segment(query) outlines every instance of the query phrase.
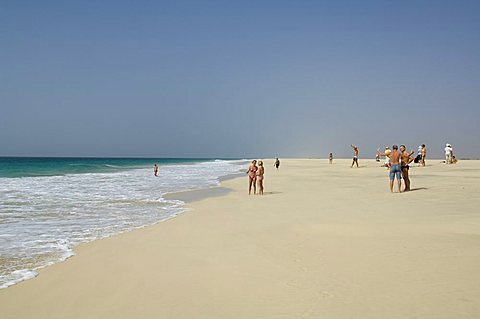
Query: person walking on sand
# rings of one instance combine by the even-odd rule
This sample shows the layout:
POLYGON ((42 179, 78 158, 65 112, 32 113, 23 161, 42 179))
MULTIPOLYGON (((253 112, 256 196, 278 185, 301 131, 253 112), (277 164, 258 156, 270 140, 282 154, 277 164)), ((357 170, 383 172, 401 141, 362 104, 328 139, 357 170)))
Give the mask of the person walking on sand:
POLYGON ((250 196, 252 187, 253 185, 254 194, 256 194, 256 176, 258 168, 256 165, 257 161, 255 160, 253 160, 250 165, 247 172, 249 180, 249 189, 248 191, 250 196))
POLYGON ((421 166, 425 166, 425 162, 427 153, 426 145, 424 144, 422 144, 421 147, 422 147, 421 151, 421 155, 420 162, 421 166))
POLYGON ((158 166, 155 162, 153 169, 154 173, 154 176, 158 176, 158 166))
MULTIPOLYGON (((398 188, 399 193, 401 193, 401 175, 400 158, 401 154, 398 150, 398 146, 393 144, 392 148, 393 150, 390 154, 390 163, 389 161, 390 166, 389 181, 390 190, 393 194, 393 186, 395 178, 396 176, 398 188)), ((380 153, 379 155, 385 156, 385 153, 380 153)))
POLYGON ((404 192, 410 191, 409 167, 409 165, 414 159, 411 155, 415 153, 413 149, 409 154, 406 150, 406 149, 405 145, 401 145, 400 148, 401 158, 401 162, 402 176, 405 185, 404 192))
POLYGON ((257 182, 259 191, 258 195, 263 195, 264 189, 263 181, 264 179, 264 171, 263 162, 261 161, 258 162, 257 178, 257 182))
POLYGON ((353 148, 354 154, 352 164, 351 163, 351 167, 352 169, 355 163, 357 168, 359 167, 358 162, 358 150, 357 146, 356 146, 352 144, 351 147, 353 148))
POLYGON ((331 151, 329 154, 329 164, 332 164, 333 162, 333 154, 331 151))
POLYGON ((280 162, 278 158, 276 158, 274 165, 274 166, 278 171, 280 164, 280 162))

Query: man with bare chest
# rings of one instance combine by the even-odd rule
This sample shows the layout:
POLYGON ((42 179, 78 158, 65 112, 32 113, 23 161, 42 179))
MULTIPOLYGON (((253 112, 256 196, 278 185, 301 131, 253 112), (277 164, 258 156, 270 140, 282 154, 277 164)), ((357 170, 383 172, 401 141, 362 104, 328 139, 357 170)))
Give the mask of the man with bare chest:
POLYGON ((400 146, 401 160, 401 164, 402 176, 404 180, 405 186, 404 191, 410 191, 409 166, 409 165, 414 159, 411 155, 415 152, 412 150, 409 154, 406 150, 405 144, 400 146))
POLYGON ((351 166, 352 169, 355 164, 356 164, 357 169, 359 167, 358 162, 358 147, 352 144, 351 147, 353 148, 354 154, 351 166))
MULTIPOLYGON (((401 155, 399 151, 398 152, 398 147, 397 145, 393 145, 392 150, 389 156, 390 160, 390 171, 389 176, 390 182, 389 187, 390 185, 390 191, 393 192, 393 186, 395 178, 397 179, 398 191, 401 192, 401 172, 400 159, 401 155)), ((386 154, 384 153, 378 153, 379 155, 386 156, 386 154)))

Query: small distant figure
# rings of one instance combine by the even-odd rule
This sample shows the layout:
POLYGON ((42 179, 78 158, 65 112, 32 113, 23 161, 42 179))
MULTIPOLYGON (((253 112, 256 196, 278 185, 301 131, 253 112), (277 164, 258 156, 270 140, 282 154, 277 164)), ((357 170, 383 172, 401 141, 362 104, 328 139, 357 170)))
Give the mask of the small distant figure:
POLYGON ((421 147, 422 147, 421 152, 421 157, 420 162, 421 166, 425 166, 426 157, 427 153, 426 145, 424 144, 422 144, 421 147))
POLYGON ((357 146, 356 146, 352 144, 351 147, 353 148, 354 154, 352 163, 351 167, 352 169, 355 163, 357 168, 359 167, 358 162, 358 150, 357 146))
MULTIPOLYGON (((393 194, 393 186, 395 178, 396 176, 399 194, 401 191, 401 175, 400 158, 401 154, 398 150, 398 146, 397 145, 393 145, 392 147, 393 151, 389 154, 389 160, 390 170, 389 177, 390 181, 389 186, 390 186, 390 190, 393 194)), ((385 156, 387 155, 384 153, 379 153, 380 155, 385 156)))
MULTIPOLYGON (((375 157, 376 162, 380 162, 380 155, 377 153, 375 157)), ((377 151, 379 151, 378 149, 377 151)))
POLYGON ((450 164, 452 163, 453 149, 451 145, 447 143, 445 149, 445 162, 446 164, 450 164))
POLYGON ((402 176, 404 180, 405 188, 404 187, 404 192, 410 191, 409 166, 409 164, 414 160, 412 156, 414 154, 414 150, 412 150, 409 154, 406 150, 405 144, 400 146, 401 158, 401 162, 402 176))
POLYGON ((390 167, 390 157, 391 151, 389 147, 385 147, 385 152, 382 154, 378 154, 385 156, 385 160, 383 165, 382 166, 382 167, 386 167, 388 170, 390 167))
POLYGON ((252 187, 253 185, 254 194, 256 194, 256 180, 258 167, 256 165, 257 161, 255 160, 253 160, 250 165, 247 172, 249 180, 249 189, 248 191, 250 196, 252 187))
POLYGON ((414 163, 417 163, 421 165, 421 159, 422 145, 419 145, 417 151, 417 155, 414 159, 414 163))
POLYGON ((257 178, 257 182, 259 190, 259 195, 263 195, 264 187, 263 183, 264 177, 264 171, 263 162, 261 161, 258 162, 257 178))
POLYGON ((331 151, 329 154, 329 164, 333 164, 333 154, 331 151))
POLYGON ((280 162, 278 158, 276 158, 274 165, 274 166, 278 171, 280 164, 280 162))
POLYGON ((158 176, 158 165, 155 163, 153 167, 154 176, 158 176))

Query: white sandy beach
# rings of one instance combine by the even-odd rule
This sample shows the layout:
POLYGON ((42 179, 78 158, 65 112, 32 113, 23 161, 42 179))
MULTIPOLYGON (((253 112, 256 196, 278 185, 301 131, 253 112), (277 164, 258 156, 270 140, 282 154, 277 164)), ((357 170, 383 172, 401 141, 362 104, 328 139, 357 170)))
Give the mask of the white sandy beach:
MULTIPOLYGON (((376 162, 359 159, 361 168, 349 168, 350 160, 335 160, 334 165, 328 165, 326 160, 283 160, 279 171, 274 171, 272 159, 266 161, 265 196, 247 196, 247 176, 225 181, 213 197, 191 196, 190 211, 168 221, 149 227, 79 246, 74 257, 40 271, 39 276, 0 291, 1 319, 44 318, 210 318, 349 318, 381 319, 430 318, 438 319, 480 318, 480 161, 461 161, 455 165, 440 164, 440 160, 429 160, 424 168, 413 167, 410 171, 413 192, 401 194, 389 192, 387 174, 376 162)), ((179 198, 189 199, 189 194, 178 194, 179 198)))

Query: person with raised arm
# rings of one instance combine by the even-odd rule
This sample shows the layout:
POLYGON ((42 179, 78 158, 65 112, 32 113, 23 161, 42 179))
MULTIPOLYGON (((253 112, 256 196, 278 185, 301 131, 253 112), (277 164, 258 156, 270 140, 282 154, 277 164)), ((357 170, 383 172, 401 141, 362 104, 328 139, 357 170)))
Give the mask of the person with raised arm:
POLYGON ((353 160, 351 166, 352 169, 355 163, 357 168, 359 167, 358 162, 358 147, 352 144, 351 146, 353 149, 354 153, 353 160))

